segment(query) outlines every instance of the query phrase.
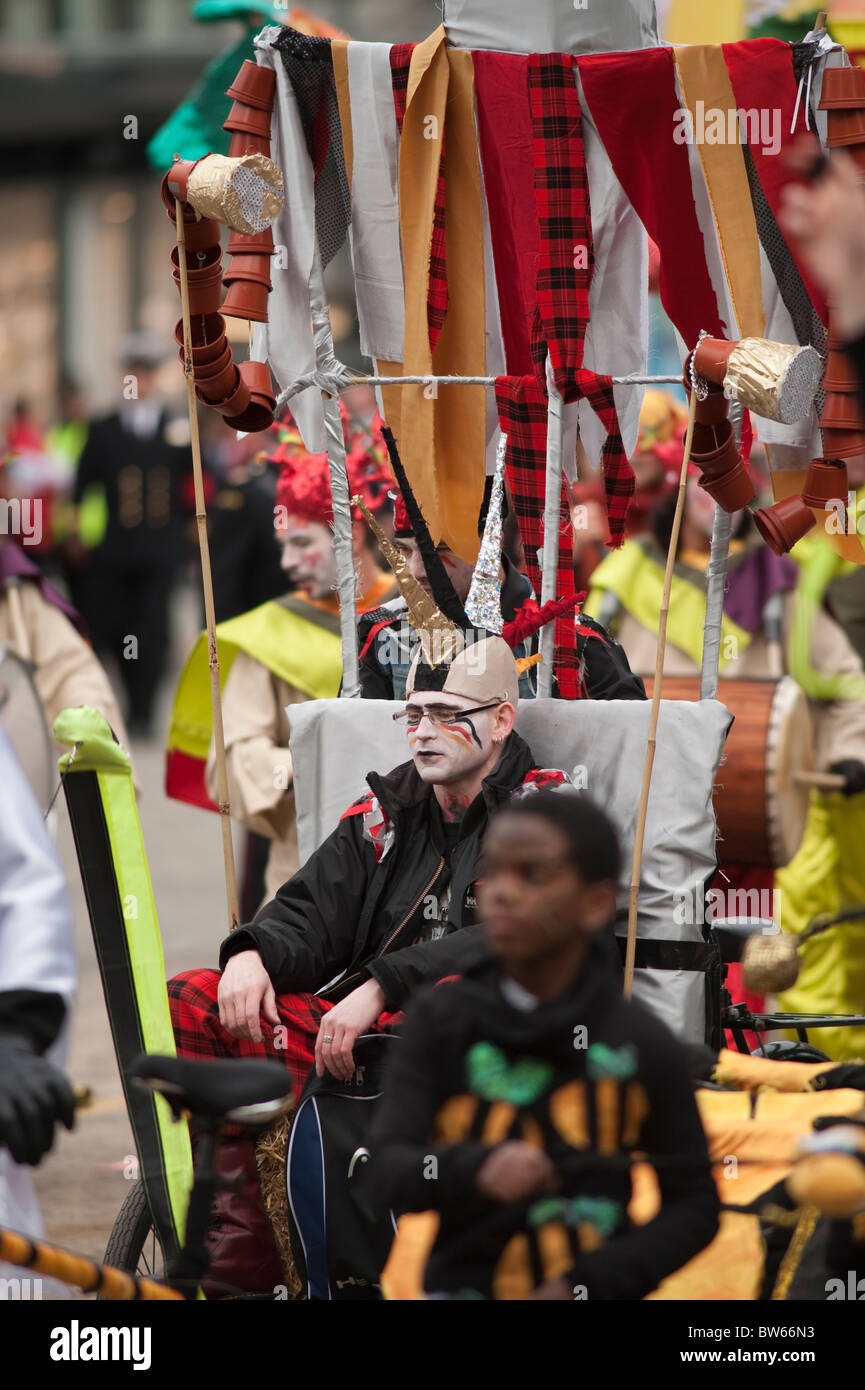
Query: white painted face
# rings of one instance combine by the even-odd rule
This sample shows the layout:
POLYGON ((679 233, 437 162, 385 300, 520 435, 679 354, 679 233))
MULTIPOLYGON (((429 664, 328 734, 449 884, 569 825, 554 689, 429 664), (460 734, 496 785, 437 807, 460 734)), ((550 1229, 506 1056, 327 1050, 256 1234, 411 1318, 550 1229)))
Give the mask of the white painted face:
MULTIPOLYGON (((429 785, 447 785, 468 778, 490 760, 493 750, 493 734, 496 728, 497 713, 504 706, 497 704, 471 714, 451 725, 436 724, 428 717, 423 717, 416 728, 407 727, 407 739, 415 766, 422 780, 429 785)), ((488 702, 436 691, 416 691, 407 698, 408 712, 424 709, 441 710, 477 710, 477 706, 488 702)))
MULTIPOLYGON (((473 566, 459 558, 448 547, 441 545, 438 549, 439 556, 461 603, 467 599, 473 574, 473 566)), ((419 547, 414 537, 399 536, 393 541, 406 560, 410 571, 421 587, 430 597, 434 597, 426 572, 419 547)))
POLYGON ((336 570, 332 532, 326 525, 290 514, 274 530, 282 551, 281 567, 290 577, 294 584, 311 598, 319 600, 333 596, 336 584, 336 570))

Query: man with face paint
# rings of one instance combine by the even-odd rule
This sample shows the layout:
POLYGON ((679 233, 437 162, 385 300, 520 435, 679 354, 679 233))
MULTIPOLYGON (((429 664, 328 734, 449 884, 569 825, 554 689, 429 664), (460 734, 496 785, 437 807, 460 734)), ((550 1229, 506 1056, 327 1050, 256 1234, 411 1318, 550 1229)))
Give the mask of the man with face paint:
MULTIPOLYGON (((286 705, 337 695, 342 667, 328 463, 326 455, 309 456, 291 422, 277 426, 281 443, 273 458, 282 465, 274 511, 275 534, 289 593, 217 626, 221 664, 226 674, 223 693, 223 715, 231 814, 252 832, 270 842, 264 879, 265 899, 270 898, 298 867, 292 766, 286 705)), ((168 794, 203 805, 218 802, 214 746, 209 713, 203 752, 208 747, 206 767, 197 771, 183 745, 186 732, 209 708, 205 690, 209 680, 206 641, 199 640, 178 685, 169 743, 167 782, 168 794)), ((386 454, 377 425, 343 414, 350 482, 375 515, 388 507, 390 476, 382 465, 386 454)), ((359 512, 353 514, 353 546, 356 569, 358 613, 378 605, 398 591, 391 575, 379 568, 370 533, 359 512)), ((261 885, 244 895, 250 913, 262 901, 261 885)))
POLYGON ((410 759, 386 774, 369 773, 366 792, 345 812, 336 830, 249 923, 222 942, 219 970, 192 970, 168 982, 178 1053, 185 1056, 272 1056, 289 1068, 299 1092, 312 1065, 341 1079, 352 1076, 354 1040, 400 1008, 418 985, 458 972, 483 955, 485 949, 476 920, 477 863, 487 825, 498 809, 540 789, 569 785, 564 771, 538 768, 528 746, 514 731, 519 676, 511 648, 498 636, 454 632, 460 649, 431 667, 419 650, 409 674, 406 705, 393 714, 405 728, 410 759))

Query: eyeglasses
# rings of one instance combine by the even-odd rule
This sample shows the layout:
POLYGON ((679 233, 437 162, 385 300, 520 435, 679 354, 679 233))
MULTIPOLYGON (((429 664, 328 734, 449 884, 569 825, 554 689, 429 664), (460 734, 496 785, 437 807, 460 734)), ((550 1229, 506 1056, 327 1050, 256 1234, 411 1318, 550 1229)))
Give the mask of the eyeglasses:
POLYGON ((463 710, 442 706, 431 706, 420 709, 408 706, 402 711, 393 713, 392 717, 394 721, 406 720, 408 729, 417 729, 425 716, 435 725, 446 727, 457 723, 468 716, 486 710, 498 707, 503 701, 494 702, 463 710))

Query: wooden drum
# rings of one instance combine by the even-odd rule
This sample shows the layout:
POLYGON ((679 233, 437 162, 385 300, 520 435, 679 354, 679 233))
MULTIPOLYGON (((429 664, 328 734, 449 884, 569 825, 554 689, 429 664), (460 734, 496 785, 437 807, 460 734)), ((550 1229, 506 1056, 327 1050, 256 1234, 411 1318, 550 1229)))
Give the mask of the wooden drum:
MULTIPOLYGON (((809 801, 808 784, 796 780, 798 774, 812 772, 814 763, 812 719, 806 695, 791 677, 786 676, 777 681, 719 679, 717 697, 734 716, 715 783, 714 802, 720 842, 720 862, 781 868, 796 854, 803 837, 809 801)), ((666 700, 699 700, 698 678, 664 677, 662 697, 666 700)), ((651 693, 652 681, 646 681, 647 693, 651 693)))

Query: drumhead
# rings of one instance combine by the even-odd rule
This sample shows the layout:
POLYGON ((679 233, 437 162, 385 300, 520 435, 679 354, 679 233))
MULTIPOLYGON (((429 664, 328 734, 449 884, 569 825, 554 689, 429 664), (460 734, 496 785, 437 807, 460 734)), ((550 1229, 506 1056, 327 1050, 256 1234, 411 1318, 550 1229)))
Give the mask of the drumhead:
POLYGON ((775 867, 783 867, 796 855, 803 838, 810 797, 809 787, 794 782, 795 773, 812 771, 815 765, 813 723, 806 694, 790 676, 784 676, 777 684, 769 715, 766 750, 766 817, 771 855, 775 867))
POLYGON ((47 811, 59 778, 54 745, 28 663, 21 659, 10 647, 1 646, 0 651, 0 719, 42 812, 47 811))

